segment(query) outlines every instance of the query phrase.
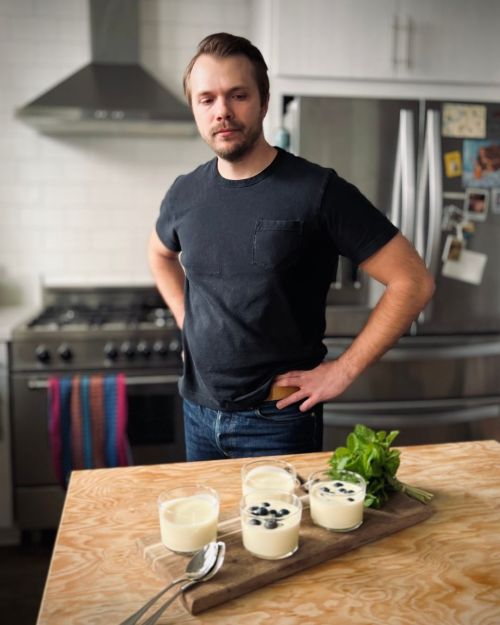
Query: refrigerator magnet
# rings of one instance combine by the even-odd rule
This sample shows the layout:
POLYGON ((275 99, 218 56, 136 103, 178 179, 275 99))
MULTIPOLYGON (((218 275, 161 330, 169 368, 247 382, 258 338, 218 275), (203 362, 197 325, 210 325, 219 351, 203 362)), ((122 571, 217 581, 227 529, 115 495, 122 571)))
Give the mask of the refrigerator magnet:
POLYGON ((457 237, 453 235, 448 235, 446 238, 443 250, 442 257, 442 262, 454 261, 458 261, 464 248, 464 240, 457 237))
POLYGON ((484 221, 486 218, 488 210, 489 198, 489 190, 480 188, 467 188, 465 193, 464 210, 467 218, 472 221, 484 221))
POLYGON ((485 267, 488 257, 484 254, 469 250, 463 248, 459 260, 455 261, 448 260, 443 264, 442 271, 442 276, 475 285, 479 285, 482 281, 485 267))
POLYGON ((496 188, 500 186, 500 141, 487 140, 481 141, 467 139, 463 141, 462 164, 463 162, 462 183, 464 187, 496 188))
POLYGON ((454 103, 444 103, 442 107, 442 137, 466 138, 485 138, 486 134, 486 129, 487 109, 485 105, 454 103))
POLYGON ((462 175, 462 162, 461 155, 460 151, 456 150, 455 151, 451 151, 444 154, 444 159, 445 171, 446 177, 450 178, 459 177, 462 175))
POLYGON ((495 214, 500 215, 500 188, 495 188, 491 190, 491 210, 493 214, 495 214))

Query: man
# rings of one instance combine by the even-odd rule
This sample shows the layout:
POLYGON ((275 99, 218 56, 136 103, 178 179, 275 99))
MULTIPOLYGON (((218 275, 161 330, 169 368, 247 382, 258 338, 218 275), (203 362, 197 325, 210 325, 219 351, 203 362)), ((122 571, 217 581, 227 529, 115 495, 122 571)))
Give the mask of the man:
POLYGON ((194 460, 320 451, 322 442, 322 403, 338 396, 403 334, 431 297, 435 286, 422 261, 407 240, 360 192, 330 169, 326 169, 271 146, 264 138, 262 124, 270 101, 267 67, 261 54, 247 39, 221 33, 205 37, 185 72, 184 87, 200 134, 217 157, 175 181, 165 197, 149 248, 150 265, 160 291, 183 332, 184 372, 180 385, 184 406, 187 459, 194 460), (343 355, 334 361, 324 362, 325 301, 341 253, 387 287, 364 328, 343 355))

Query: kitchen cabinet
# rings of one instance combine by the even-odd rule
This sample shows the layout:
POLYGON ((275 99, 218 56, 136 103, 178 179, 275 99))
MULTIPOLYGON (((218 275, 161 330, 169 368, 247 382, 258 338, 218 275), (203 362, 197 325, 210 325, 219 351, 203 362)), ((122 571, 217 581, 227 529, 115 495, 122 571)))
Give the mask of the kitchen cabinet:
POLYGON ((272 74, 279 76, 359 80, 421 81, 432 82, 500 84, 500 40, 497 33, 500 20, 500 3, 495 0, 478 0, 472 4, 469 0, 343 0, 277 0, 270 4, 273 39, 272 74))
POLYGON ((348 78, 388 78, 393 72, 391 53, 393 44, 391 30, 391 17, 396 12, 396 0, 355 0, 311 0, 307 3, 300 0, 278 0, 275 5, 274 22, 274 39, 275 43, 273 72, 279 75, 348 78))
POLYGON ((500 39, 498 35, 498 29, 500 22, 500 3, 496 0, 477 0, 473 2, 466 0, 402 0, 400 12, 400 21, 407 30, 403 35, 406 39, 407 52, 397 69, 399 77, 404 79, 478 83, 500 83, 500 39))

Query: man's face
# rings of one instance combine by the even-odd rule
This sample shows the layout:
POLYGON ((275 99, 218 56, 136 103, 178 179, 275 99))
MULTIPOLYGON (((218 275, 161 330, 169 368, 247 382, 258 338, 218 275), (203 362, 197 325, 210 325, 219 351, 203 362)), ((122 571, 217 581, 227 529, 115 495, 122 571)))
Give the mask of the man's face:
POLYGON ((205 141, 220 158, 232 162, 237 161, 250 152, 262 133, 262 123, 267 110, 267 103, 262 105, 251 62, 246 57, 238 55, 221 59, 207 55, 202 55, 196 61, 192 69, 190 78, 191 103, 195 120, 200 134, 205 141))

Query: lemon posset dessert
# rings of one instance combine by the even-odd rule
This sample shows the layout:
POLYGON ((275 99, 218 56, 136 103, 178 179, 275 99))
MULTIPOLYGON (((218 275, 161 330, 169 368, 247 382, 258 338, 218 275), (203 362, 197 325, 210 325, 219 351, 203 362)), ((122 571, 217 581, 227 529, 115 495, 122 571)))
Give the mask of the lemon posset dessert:
POLYGON ((167 498, 159 502, 159 514, 161 537, 162 543, 170 550, 180 553, 193 553, 217 538, 217 528, 219 512, 219 502, 217 497, 210 494, 201 492, 193 495, 167 498))
POLYGON ((281 461, 254 461, 243 466, 242 473, 242 486, 243 496, 253 491, 274 490, 285 491, 291 493, 295 490, 296 484, 296 473, 291 464, 281 461))
POLYGON ((300 524, 302 511, 301 501, 294 495, 286 492, 270 491, 254 491, 242 499, 241 508, 242 541, 245 549, 255 556, 265 559, 281 559, 292 555, 298 549, 300 524))
POLYGON ((361 525, 363 520, 364 502, 366 485, 362 477, 354 473, 345 471, 341 473, 339 477, 331 478, 327 473, 323 472, 310 483, 309 492, 310 512, 312 521, 317 525, 333 531, 349 531, 355 529, 361 525))

